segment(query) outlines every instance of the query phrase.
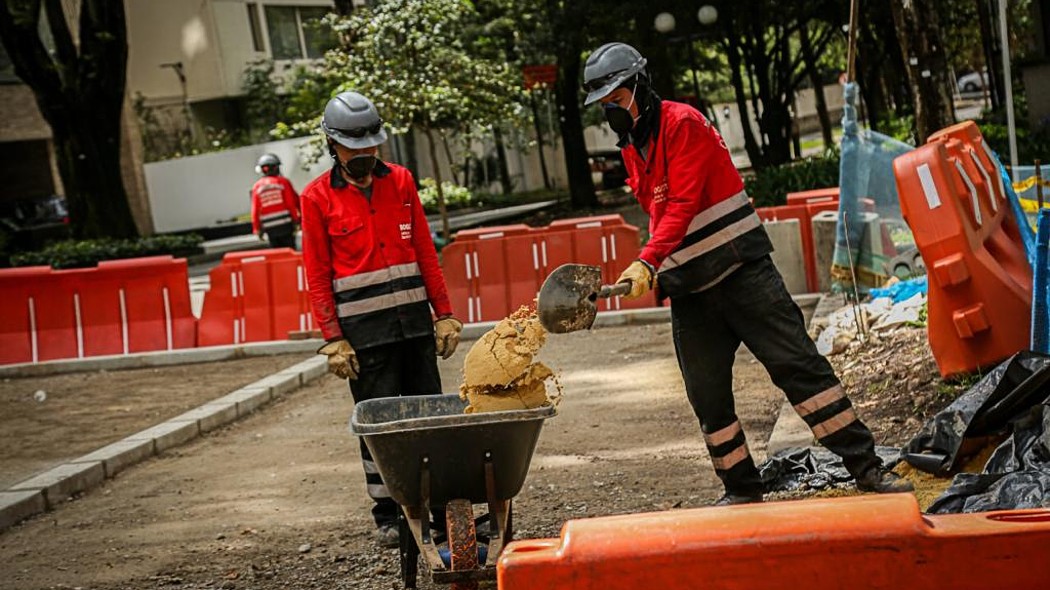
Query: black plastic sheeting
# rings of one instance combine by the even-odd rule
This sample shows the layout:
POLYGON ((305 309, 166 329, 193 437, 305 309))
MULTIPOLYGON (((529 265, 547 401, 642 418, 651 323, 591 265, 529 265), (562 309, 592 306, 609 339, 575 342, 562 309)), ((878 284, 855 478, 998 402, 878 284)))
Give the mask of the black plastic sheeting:
MULTIPOLYGON (((799 490, 821 490, 837 487, 846 487, 853 479, 838 456, 822 447, 783 449, 758 467, 767 492, 791 492, 799 490)), ((900 450, 892 447, 876 447, 876 451, 886 466, 891 467, 899 461, 900 450)))
POLYGON ((917 469, 945 477, 954 466, 965 438, 977 438, 1009 432, 1011 421, 1038 405, 1050 401, 1050 357, 1033 352, 1023 352, 1015 355, 992 370, 965 393, 926 423, 920 431, 903 449, 903 458, 917 469))
MULTIPOLYGON (((950 487, 930 506, 929 513, 953 513, 1050 507, 1050 356, 1022 351, 995 368, 955 401, 931 419, 902 450, 890 447, 877 447, 876 451, 889 469, 902 459, 918 469, 946 477, 964 454, 993 437, 1006 437, 993 453, 980 474, 961 473, 955 476, 950 487)), ((826 489, 851 485, 852 479, 837 456, 824 448, 786 448, 758 467, 768 492, 826 489)))

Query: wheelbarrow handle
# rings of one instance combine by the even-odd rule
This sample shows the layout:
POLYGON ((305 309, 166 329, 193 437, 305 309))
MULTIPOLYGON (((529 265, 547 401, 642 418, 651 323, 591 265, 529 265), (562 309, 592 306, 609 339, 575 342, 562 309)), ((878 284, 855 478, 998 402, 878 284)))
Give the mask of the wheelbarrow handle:
POLYGON ((622 282, 612 285, 603 285, 597 295, 600 298, 608 298, 614 296, 622 296, 630 293, 632 286, 630 282, 622 282))

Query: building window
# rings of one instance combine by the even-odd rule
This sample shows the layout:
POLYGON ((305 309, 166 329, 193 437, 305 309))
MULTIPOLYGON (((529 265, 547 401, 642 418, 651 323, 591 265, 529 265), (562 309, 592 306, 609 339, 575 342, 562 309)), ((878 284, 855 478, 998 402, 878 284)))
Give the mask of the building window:
POLYGON ((335 46, 335 38, 331 31, 319 24, 319 20, 329 11, 329 7, 311 7, 275 6, 267 5, 265 11, 272 58, 279 60, 290 60, 308 58, 314 59, 322 57, 325 51, 335 46))
POLYGON ((248 18, 252 39, 253 49, 258 52, 265 51, 262 35, 259 12, 257 3, 247 3, 248 18))

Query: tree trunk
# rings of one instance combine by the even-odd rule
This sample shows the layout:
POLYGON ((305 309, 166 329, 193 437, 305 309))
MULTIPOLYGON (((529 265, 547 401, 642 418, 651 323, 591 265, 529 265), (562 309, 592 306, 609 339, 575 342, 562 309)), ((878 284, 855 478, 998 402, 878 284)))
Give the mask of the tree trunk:
POLYGON ((458 185, 463 186, 460 182, 455 163, 456 161, 453 157, 446 133, 441 133, 441 140, 447 161, 450 167, 453 182, 458 185))
POLYGON ((955 123, 954 104, 949 90, 947 61, 942 43, 936 4, 933 0, 892 0, 893 15, 915 104, 915 123, 917 143, 924 143, 928 137, 937 131, 955 123))
POLYGON ((743 79, 740 68, 742 64, 739 53, 739 46, 734 31, 729 28, 727 38, 726 50, 731 78, 731 82, 734 88, 735 99, 738 109, 746 151, 753 168, 758 169, 762 168, 764 164, 761 150, 754 136, 751 126, 743 79))
POLYGON ((45 1, 46 30, 50 32, 54 50, 45 49, 40 36, 40 3, 0 0, 0 37, 19 77, 32 89, 40 112, 51 128, 57 163, 69 209, 73 236, 79 238, 117 237, 124 238, 138 236, 122 179, 120 154, 122 114, 125 96, 127 49, 124 3, 99 0, 85 0, 80 12, 80 44, 74 43, 61 2, 54 0, 45 1))
POLYGON ((542 129, 539 119, 539 110, 537 104, 536 94, 534 90, 529 90, 530 99, 533 115, 533 119, 537 141, 539 159, 545 190, 551 190, 551 185, 547 168, 544 150, 544 143, 542 129))
POLYGON ((552 25, 553 51, 558 68, 558 77, 554 85, 559 125, 561 135, 572 208, 577 209, 596 207, 598 203, 590 168, 580 111, 580 90, 579 86, 583 40, 582 36, 588 15, 586 11, 590 3, 560 2, 556 0, 545 0, 546 18, 552 25))
POLYGON ((804 64, 809 80, 814 92, 816 110, 821 127, 823 141, 826 151, 834 148, 834 142, 831 122, 827 107, 827 103, 824 93, 824 85, 821 81, 817 67, 817 61, 813 51, 807 25, 803 23, 799 31, 800 46, 803 56, 804 64))
POLYGON ((992 25, 991 8, 988 0, 975 0, 982 46, 982 52, 988 76, 988 81, 986 90, 990 96, 992 109, 1000 108, 1004 102, 1004 88, 1001 82, 1001 74, 1002 68, 996 52, 997 45, 995 41, 996 37, 992 25))
POLYGON ((342 16, 349 16, 354 10, 354 5, 353 0, 334 0, 334 6, 336 13, 342 16))
POLYGON ((424 127, 429 144, 429 150, 431 163, 436 184, 436 189, 439 212, 442 224, 442 236, 446 243, 450 240, 450 228, 448 214, 443 189, 443 181, 440 169, 440 164, 437 155, 437 141, 434 137, 433 130, 428 126, 424 127))
POLYGON ((498 126, 493 125, 493 134, 497 154, 498 168, 500 178, 501 188, 504 195, 510 195, 513 191, 512 181, 510 177, 504 141, 502 132, 498 126))

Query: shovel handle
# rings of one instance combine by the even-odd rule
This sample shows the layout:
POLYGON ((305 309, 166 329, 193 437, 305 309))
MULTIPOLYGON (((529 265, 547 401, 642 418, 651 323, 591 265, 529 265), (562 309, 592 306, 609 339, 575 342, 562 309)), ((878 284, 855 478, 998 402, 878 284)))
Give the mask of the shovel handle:
POLYGON ((622 296, 630 293, 632 286, 630 282, 621 282, 614 285, 603 285, 598 293, 598 298, 607 298, 615 296, 622 296))

